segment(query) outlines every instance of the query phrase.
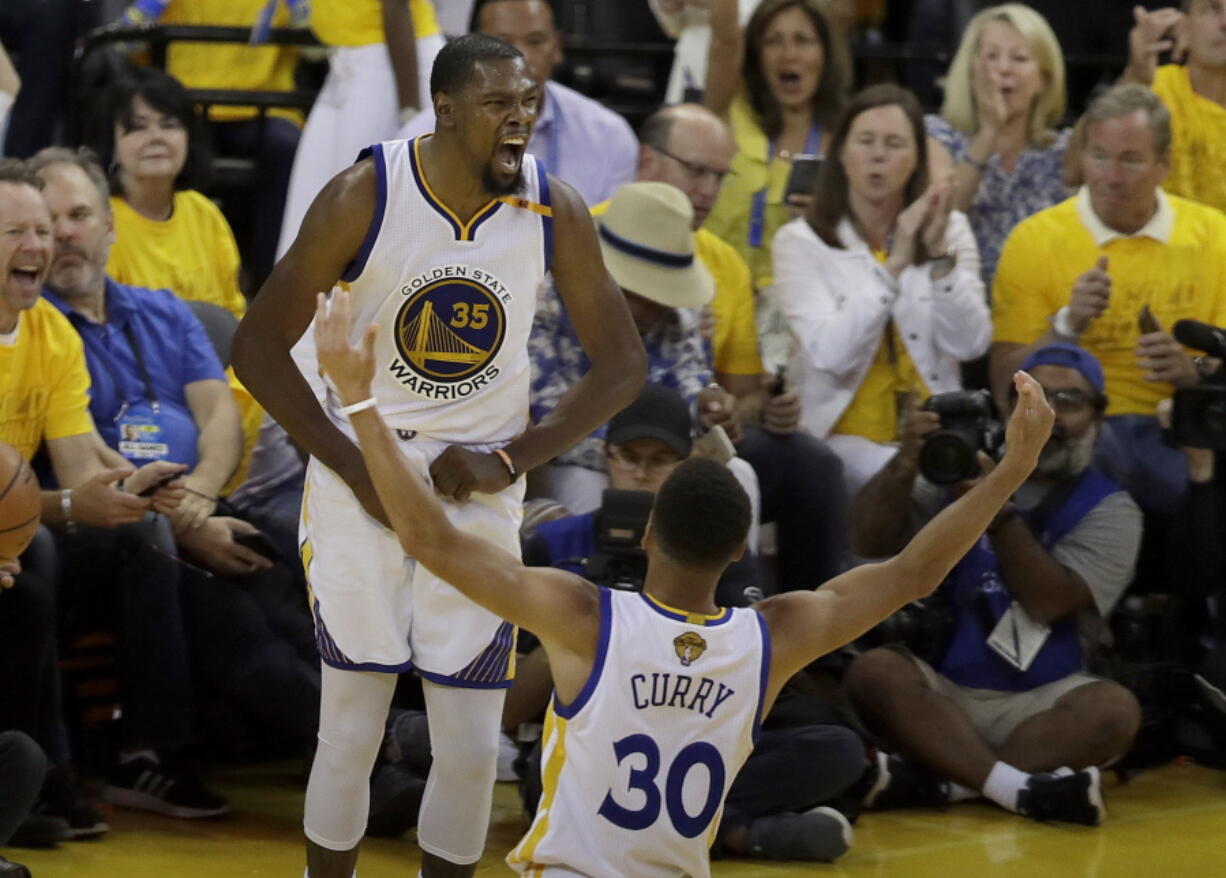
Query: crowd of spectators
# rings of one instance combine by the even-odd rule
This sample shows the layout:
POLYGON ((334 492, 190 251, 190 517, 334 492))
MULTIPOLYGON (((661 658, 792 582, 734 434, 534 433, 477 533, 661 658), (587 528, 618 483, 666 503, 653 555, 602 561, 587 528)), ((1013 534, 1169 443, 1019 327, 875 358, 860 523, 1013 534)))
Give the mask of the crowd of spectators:
MULTIPOLYGON (((314 0, 310 2, 135 0, 117 22, 251 27, 253 44, 173 43, 159 70, 135 42, 78 139, 67 126, 43 138, 45 101, 17 101, 41 40, 61 25, 23 11, 26 40, 0 49, 0 133, 12 157, 0 161, 0 433, 40 474, 43 528, 21 561, 0 568, 0 845, 47 844, 109 831, 95 800, 187 818, 220 817, 231 808, 200 779, 199 759, 301 754, 314 743, 320 682, 311 608, 297 554, 305 460, 228 368, 230 337, 322 186, 374 141, 432 133, 431 61, 444 42, 443 19, 504 40, 523 52, 541 98, 528 150, 589 202, 610 276, 624 294, 649 358, 648 387, 625 412, 530 477, 527 558, 594 575, 618 491, 652 492, 691 453, 726 461, 755 504, 749 553, 728 572, 719 597, 733 605, 820 584, 847 567, 891 555, 993 462, 985 452, 955 481, 934 479, 921 462, 928 442, 949 429, 954 394, 1007 416, 1014 369, 1031 371, 1056 411, 1056 428, 1035 472, 923 611, 924 638, 871 638, 799 675, 768 719, 767 732, 731 790, 717 853, 831 861, 846 851, 859 810, 986 799, 1031 819, 1097 823, 1099 813, 1049 807, 1043 779, 1078 772, 1097 791, 1100 768, 1126 758, 1143 721, 1137 693, 1104 675, 1114 612, 1131 592, 1169 594, 1188 630, 1170 654, 1219 696, 1226 679, 1226 622, 1221 605, 1221 498, 1212 451, 1171 441, 1170 400, 1216 376, 1222 363, 1175 340, 1178 320, 1226 326, 1226 188, 1216 160, 1226 151, 1226 6, 1216 0, 1134 11, 1119 65, 1082 106, 1070 106, 1061 41, 1076 39, 1034 5, 965 3, 935 113, 898 83, 856 83, 849 37, 879 4, 800 0, 645 0, 677 48, 665 102, 636 131, 612 109, 556 80, 565 43, 548 0, 314 0), (327 49, 328 71, 310 112, 196 103, 192 90, 290 91, 301 50, 265 42, 269 26, 306 26, 327 49), (120 720, 101 739, 72 695, 62 659, 100 629, 113 634, 120 720), (244 157, 257 168, 246 196, 214 202, 208 176, 216 156, 244 157), (811 187, 790 179, 799 156, 820 163, 811 187)), ((411 691, 394 707, 372 786, 371 833, 397 835, 413 825, 430 759, 411 691)), ((540 288, 531 339, 531 417, 545 417, 589 368, 562 299, 549 282, 540 288)), ((549 670, 529 640, 505 716, 506 778, 521 776, 528 809, 535 808, 531 748, 514 743, 545 707, 549 670)), ((917 1, 912 29, 931 34, 949 25, 917 1)), ((26 874, 0 856, 0 876, 26 874)), ((38 81, 43 98, 63 84, 38 81)))

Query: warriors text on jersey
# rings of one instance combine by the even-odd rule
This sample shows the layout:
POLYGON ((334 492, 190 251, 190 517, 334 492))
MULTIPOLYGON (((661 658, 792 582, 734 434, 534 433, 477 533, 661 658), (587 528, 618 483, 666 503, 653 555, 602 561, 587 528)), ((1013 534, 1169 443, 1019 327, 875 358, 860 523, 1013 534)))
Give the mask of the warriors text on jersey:
POLYGON ((532 827, 507 859, 522 874, 576 873, 595 878, 672 878, 709 876, 709 852, 727 791, 750 751, 760 721, 770 658, 769 637, 763 620, 753 609, 726 609, 712 618, 671 609, 642 594, 602 589, 600 640, 591 676, 577 698, 568 706, 553 702, 547 715, 542 763, 543 794, 532 827))
MULTIPOLYGON (((530 156, 523 157, 523 189, 518 195, 493 199, 465 223, 434 195, 421 162, 421 138, 376 144, 367 152, 375 161, 378 194, 375 215, 359 253, 343 277, 350 289, 353 306, 352 341, 357 342, 368 324, 377 322, 376 373, 371 388, 387 425, 451 443, 492 443, 509 441, 527 426, 530 371, 527 343, 535 309, 537 288, 547 274, 552 243, 552 215, 547 178, 542 166, 530 156)), ((338 400, 330 393, 327 409, 339 423, 338 400)))

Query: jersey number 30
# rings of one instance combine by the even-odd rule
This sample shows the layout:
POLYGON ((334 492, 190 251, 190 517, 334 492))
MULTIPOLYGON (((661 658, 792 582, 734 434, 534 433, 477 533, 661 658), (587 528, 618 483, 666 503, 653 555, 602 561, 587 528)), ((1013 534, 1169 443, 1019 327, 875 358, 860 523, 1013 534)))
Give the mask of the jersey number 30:
MULTIPOLYGON (((725 780, 725 768, 719 752, 713 745, 700 741, 689 744, 679 752, 667 771, 663 799, 668 816, 678 833, 685 838, 694 838, 706 830, 720 807, 725 780), (684 782, 692 768, 704 765, 709 773, 709 785, 705 803, 696 815, 687 814, 683 797, 684 782)), ((641 733, 630 735, 614 742, 613 749, 619 765, 631 756, 642 755, 646 762, 644 768, 630 768, 628 790, 642 792, 644 804, 638 809, 629 809, 615 801, 612 790, 608 791, 597 813, 617 826, 632 830, 643 830, 654 824, 661 814, 662 796, 656 780, 661 768, 660 748, 650 736, 641 733)))

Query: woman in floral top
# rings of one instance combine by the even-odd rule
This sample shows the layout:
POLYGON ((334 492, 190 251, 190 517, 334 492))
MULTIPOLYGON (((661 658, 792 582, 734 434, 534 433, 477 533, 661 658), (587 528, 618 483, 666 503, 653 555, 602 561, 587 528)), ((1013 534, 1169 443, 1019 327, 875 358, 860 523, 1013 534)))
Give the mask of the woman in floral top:
POLYGON ((1002 245, 1014 225, 1029 216, 1068 197, 1062 174, 1062 163, 1070 132, 1053 128, 1063 119, 1066 103, 1065 75, 1061 47, 1046 20, 1032 9, 1016 2, 984 9, 971 20, 949 70, 941 116, 926 116, 933 179, 939 179, 952 168, 954 175, 954 208, 967 213, 982 259, 982 276, 989 289, 1002 245))

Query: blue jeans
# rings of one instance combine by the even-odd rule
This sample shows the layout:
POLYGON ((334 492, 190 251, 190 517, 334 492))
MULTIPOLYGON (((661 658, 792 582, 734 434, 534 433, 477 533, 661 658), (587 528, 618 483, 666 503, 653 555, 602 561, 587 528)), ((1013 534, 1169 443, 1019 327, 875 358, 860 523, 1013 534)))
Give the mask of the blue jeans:
POLYGON ((1094 465, 1127 491, 1147 515, 1172 516, 1179 508, 1188 480, 1187 460, 1182 451, 1164 443, 1161 428, 1156 417, 1141 415, 1119 415, 1106 418, 1095 449, 1094 465))

